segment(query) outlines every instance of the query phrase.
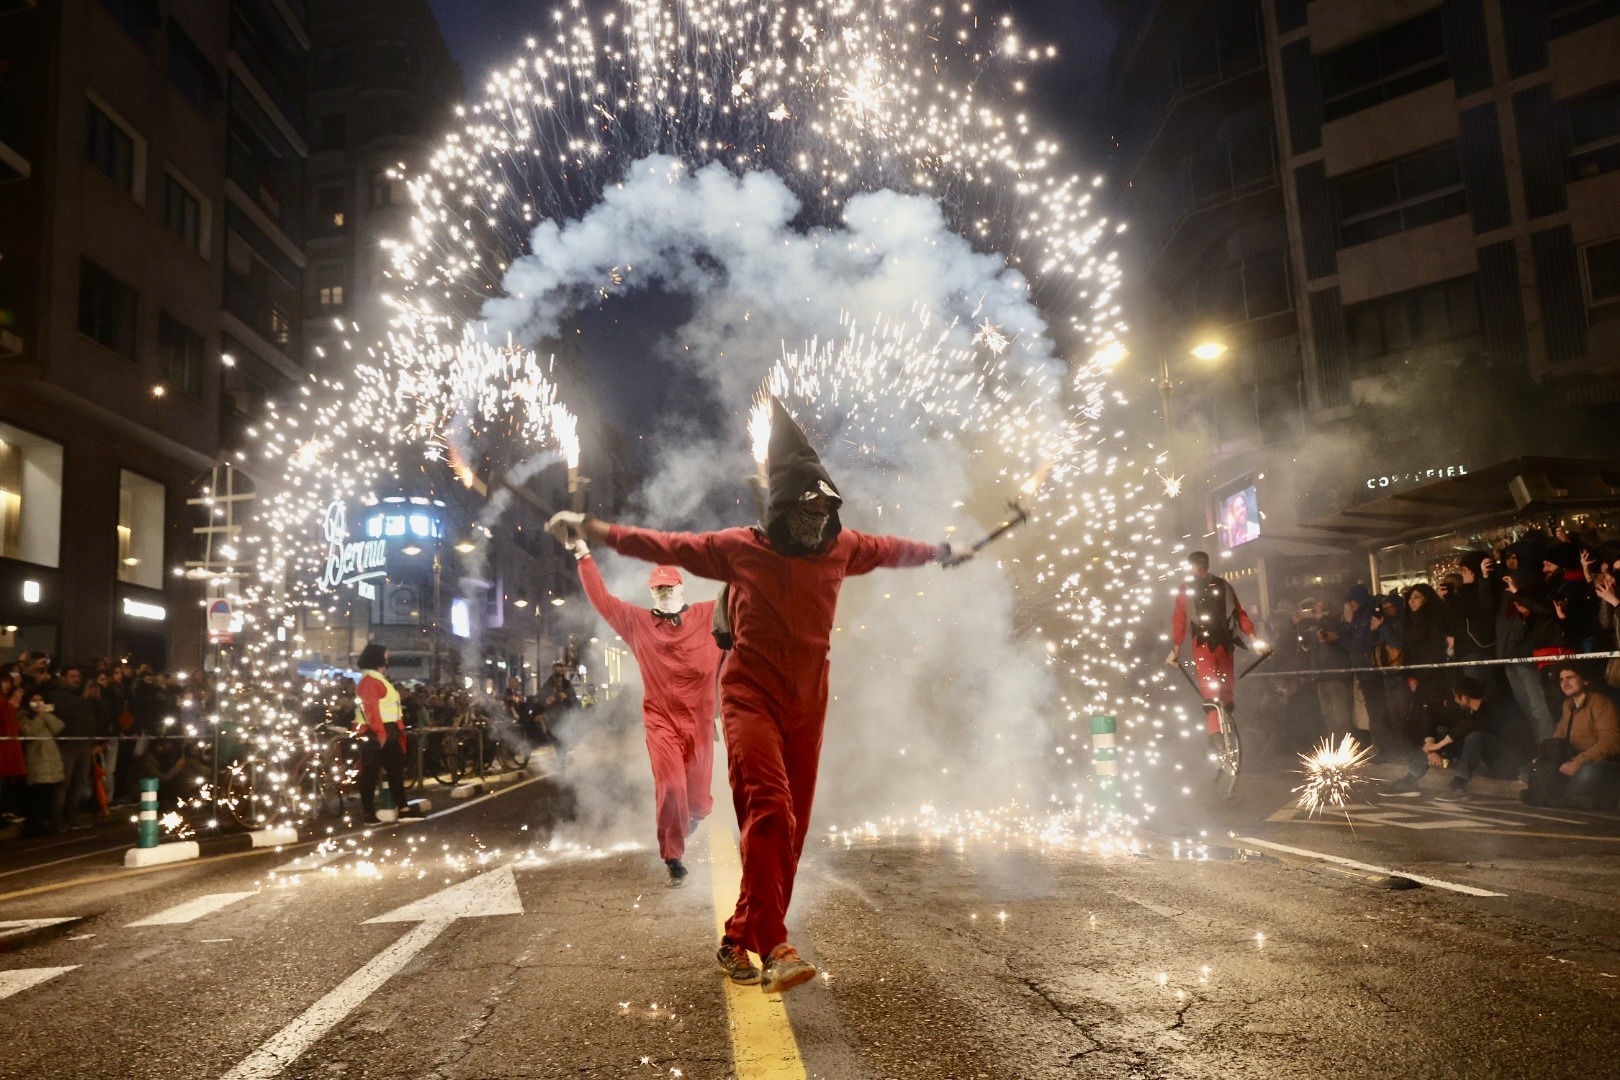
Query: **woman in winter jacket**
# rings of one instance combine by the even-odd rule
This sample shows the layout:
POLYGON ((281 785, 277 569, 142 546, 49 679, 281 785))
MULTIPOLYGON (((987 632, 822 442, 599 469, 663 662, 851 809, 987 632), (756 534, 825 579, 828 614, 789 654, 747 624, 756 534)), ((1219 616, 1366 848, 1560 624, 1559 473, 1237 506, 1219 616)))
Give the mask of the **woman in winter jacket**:
POLYGON ((30 694, 26 707, 19 713, 19 727, 24 738, 24 754, 27 774, 28 800, 26 835, 39 835, 58 831, 58 823, 52 817, 55 790, 65 779, 63 763, 55 738, 64 729, 63 721, 54 715, 54 709, 37 690, 30 694))

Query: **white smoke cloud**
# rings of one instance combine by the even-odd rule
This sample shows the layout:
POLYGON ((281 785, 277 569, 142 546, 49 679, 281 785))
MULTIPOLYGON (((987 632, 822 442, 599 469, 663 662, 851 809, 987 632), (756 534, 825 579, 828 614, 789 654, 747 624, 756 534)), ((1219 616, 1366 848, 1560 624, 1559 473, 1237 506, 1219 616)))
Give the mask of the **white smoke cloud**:
MULTIPOLYGON (((504 279, 505 295, 486 304, 487 331, 541 346, 582 306, 594 303, 618 273, 626 290, 657 283, 693 298, 692 315, 664 343, 664 358, 703 378, 732 416, 668 418, 646 437, 656 449, 656 468, 637 497, 648 525, 663 528, 721 528, 744 520, 702 520, 701 509, 711 492, 739 493, 752 467, 743 439, 750 398, 774 360, 812 338, 839 337, 843 327, 926 313, 954 347, 968 348, 975 325, 987 320, 1015 343, 1019 370, 1048 375, 1063 369, 1021 274, 950 231, 937 204, 915 196, 880 191, 850 198, 842 228, 795 228, 800 204, 779 178, 762 172, 736 176, 715 165, 693 172, 671 158, 643 160, 581 220, 537 226, 528 255, 514 261, 504 279)), ((961 569, 884 570, 845 583, 832 655, 832 695, 818 795, 820 824, 840 824, 931 803, 943 810, 988 805, 1012 795, 1034 800, 1060 710, 1040 643, 1022 640, 1014 619, 1015 597, 1007 571, 986 558, 961 569)), ((926 429, 903 422, 812 436, 845 496, 845 526, 939 542, 953 525, 970 540, 995 518, 1016 480, 997 475, 1000 449, 994 433, 956 441, 926 438, 926 429)), ((644 598, 645 567, 608 555, 600 563, 612 589, 635 603, 644 598)), ((1033 399, 1031 409, 1055 415, 1062 402, 1033 399)), ((711 595, 692 583, 689 600, 711 595)), ((1014 551, 1011 541, 989 556, 1014 551)))

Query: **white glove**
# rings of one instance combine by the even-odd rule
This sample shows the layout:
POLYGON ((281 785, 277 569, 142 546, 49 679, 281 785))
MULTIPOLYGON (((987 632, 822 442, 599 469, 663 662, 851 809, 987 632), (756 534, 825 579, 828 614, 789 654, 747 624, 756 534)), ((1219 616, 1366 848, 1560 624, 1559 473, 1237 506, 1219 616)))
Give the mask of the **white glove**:
POLYGON ((561 511, 554 514, 547 523, 546 530, 566 547, 570 547, 574 541, 583 539, 586 514, 574 511, 561 511))
POLYGON ((939 545, 938 561, 946 568, 958 566, 974 558, 977 553, 971 546, 953 542, 947 542, 939 545))
POLYGON ((578 561, 590 557, 590 551, 587 542, 581 537, 566 545, 568 549, 578 561))

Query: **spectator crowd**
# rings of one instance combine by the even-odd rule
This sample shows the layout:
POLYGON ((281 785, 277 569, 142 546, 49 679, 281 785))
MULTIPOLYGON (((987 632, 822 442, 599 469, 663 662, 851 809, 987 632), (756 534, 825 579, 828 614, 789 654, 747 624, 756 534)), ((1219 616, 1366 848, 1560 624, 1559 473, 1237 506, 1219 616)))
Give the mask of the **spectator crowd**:
POLYGON ((1429 768, 1451 769, 1451 782, 1437 798, 1466 800, 1472 776, 1526 780, 1522 798, 1530 804, 1611 810, 1620 796, 1620 718, 1615 703, 1620 684, 1620 659, 1574 659, 1580 654, 1620 650, 1620 539, 1560 528, 1550 533, 1534 530, 1489 551, 1465 551, 1428 580, 1379 596, 1357 583, 1337 603, 1306 597, 1273 630, 1278 666, 1305 673, 1303 678, 1271 680, 1271 717, 1299 734, 1370 738, 1378 759, 1407 768, 1381 795, 1413 798, 1429 768))

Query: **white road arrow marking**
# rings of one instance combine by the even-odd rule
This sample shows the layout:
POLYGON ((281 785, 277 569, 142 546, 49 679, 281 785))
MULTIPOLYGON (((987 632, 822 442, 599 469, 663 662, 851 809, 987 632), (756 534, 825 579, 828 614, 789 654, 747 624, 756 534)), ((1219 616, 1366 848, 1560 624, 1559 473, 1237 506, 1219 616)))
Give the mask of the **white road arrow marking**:
POLYGON ((254 891, 204 895, 144 919, 128 923, 127 927, 166 925, 178 925, 193 922, 248 897, 255 896, 254 891))
POLYGON ((25 934, 39 929, 76 921, 81 917, 67 917, 63 918, 53 918, 26 920, 0 921, 0 943, 8 938, 25 934))
POLYGON ((396 974, 457 919, 523 913, 512 867, 505 866, 462 882, 392 912, 367 920, 367 924, 414 921, 421 923, 300 1015, 225 1076, 224 1080, 268 1080, 278 1076, 307 1049, 326 1034, 381 985, 396 974))
POLYGON ((79 965, 53 967, 0 971, 0 999, 4 999, 74 969, 79 965))

